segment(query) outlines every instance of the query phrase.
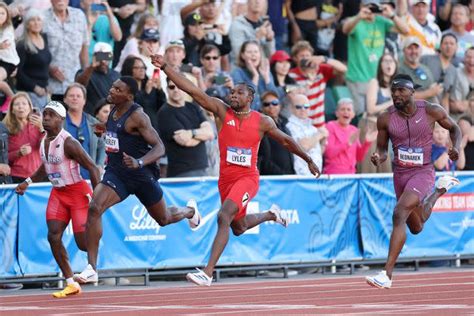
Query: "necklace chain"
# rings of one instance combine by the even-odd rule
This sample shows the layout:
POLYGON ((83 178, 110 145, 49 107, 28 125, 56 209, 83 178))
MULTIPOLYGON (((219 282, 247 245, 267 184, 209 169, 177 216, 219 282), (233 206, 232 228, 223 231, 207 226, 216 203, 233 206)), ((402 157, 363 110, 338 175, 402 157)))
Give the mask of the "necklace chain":
POLYGON ((249 111, 239 111, 231 110, 235 113, 233 114, 241 115, 245 115, 250 113, 251 111, 251 109, 247 110, 249 111))

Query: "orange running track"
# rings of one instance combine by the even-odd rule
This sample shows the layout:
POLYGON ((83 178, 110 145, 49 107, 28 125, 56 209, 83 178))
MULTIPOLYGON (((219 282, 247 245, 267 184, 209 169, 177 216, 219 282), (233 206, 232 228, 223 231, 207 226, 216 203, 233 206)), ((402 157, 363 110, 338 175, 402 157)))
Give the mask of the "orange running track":
POLYGON ((27 295, 17 291, 0 297, 0 315, 59 315, 63 316, 76 315, 246 315, 313 315, 317 314, 346 315, 474 315, 474 270, 421 273, 416 272, 395 275, 392 290, 382 290, 371 287, 365 283, 364 276, 310 278, 269 280, 253 279, 242 282, 229 282, 237 279, 227 279, 225 283, 215 283, 210 287, 200 288, 191 284, 182 286, 134 288, 128 286, 105 290, 91 286, 83 286, 83 294, 61 299, 54 299, 49 292, 41 291, 40 295, 27 295))

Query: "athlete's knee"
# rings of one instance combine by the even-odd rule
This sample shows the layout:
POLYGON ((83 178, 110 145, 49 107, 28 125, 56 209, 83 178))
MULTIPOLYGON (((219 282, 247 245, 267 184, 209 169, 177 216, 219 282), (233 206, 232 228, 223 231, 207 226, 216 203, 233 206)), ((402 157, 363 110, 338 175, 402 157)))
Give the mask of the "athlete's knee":
POLYGON ((229 214, 226 212, 221 210, 218 214, 217 217, 218 226, 230 226, 232 219, 231 214, 229 214))
POLYGON ((51 245, 52 244, 60 243, 62 238, 62 232, 52 231, 48 231, 48 236, 47 234, 48 241, 51 245))
POLYGON ((88 214, 88 221, 95 219, 101 216, 103 212, 103 210, 101 206, 97 204, 94 200, 92 200, 89 205, 88 214))
POLYGON ((241 227, 232 227, 232 231, 235 236, 239 236, 243 234, 246 230, 245 228, 241 227))
POLYGON ((420 233, 421 232, 423 228, 423 224, 411 224, 413 225, 409 225, 409 229, 411 233, 415 235, 420 233))
POLYGON ((398 225, 405 224, 408 217, 408 210, 405 208, 401 206, 396 206, 392 217, 393 223, 394 226, 398 225))

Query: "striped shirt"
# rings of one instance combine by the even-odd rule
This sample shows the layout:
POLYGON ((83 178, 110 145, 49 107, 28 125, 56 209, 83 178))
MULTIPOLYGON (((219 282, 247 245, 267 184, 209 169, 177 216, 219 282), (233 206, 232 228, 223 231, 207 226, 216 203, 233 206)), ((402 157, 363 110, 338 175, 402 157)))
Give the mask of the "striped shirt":
POLYGON ((312 121, 313 125, 318 128, 324 126, 325 120, 324 103, 325 91, 327 82, 334 76, 333 67, 326 64, 321 64, 314 80, 311 80, 303 74, 299 68, 293 68, 288 75, 295 80, 298 85, 306 87, 306 95, 310 101, 309 117, 312 121))
POLYGON ((40 150, 40 155, 44 165, 47 174, 50 181, 54 187, 63 187, 67 185, 71 185, 82 181, 82 178, 80 174, 80 167, 77 161, 68 158, 64 151, 64 144, 67 138, 72 137, 66 130, 62 129, 61 131, 49 144, 48 152, 46 157, 45 144, 45 139, 42 140, 40 150))

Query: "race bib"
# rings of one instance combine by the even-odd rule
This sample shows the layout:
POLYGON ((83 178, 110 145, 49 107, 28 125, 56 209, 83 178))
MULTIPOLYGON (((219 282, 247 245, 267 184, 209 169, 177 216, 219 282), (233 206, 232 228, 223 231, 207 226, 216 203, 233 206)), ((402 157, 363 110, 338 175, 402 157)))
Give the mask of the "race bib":
POLYGON ((105 137, 105 146, 106 152, 115 153, 119 152, 119 142, 117 134, 114 132, 107 131, 105 137))
POLYGON ((56 173, 52 173, 48 174, 48 178, 51 183, 54 187, 62 187, 65 185, 61 177, 61 174, 57 172, 56 173))
POLYGON ((416 148, 399 147, 398 150, 398 159, 400 164, 404 166, 422 166, 423 164, 423 149, 414 147, 416 148))
POLYGON ((252 151, 251 149, 243 148, 231 147, 227 147, 227 152, 226 161, 229 163, 246 167, 251 167, 252 151))

